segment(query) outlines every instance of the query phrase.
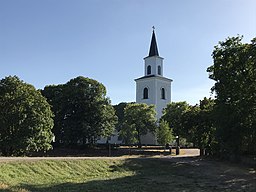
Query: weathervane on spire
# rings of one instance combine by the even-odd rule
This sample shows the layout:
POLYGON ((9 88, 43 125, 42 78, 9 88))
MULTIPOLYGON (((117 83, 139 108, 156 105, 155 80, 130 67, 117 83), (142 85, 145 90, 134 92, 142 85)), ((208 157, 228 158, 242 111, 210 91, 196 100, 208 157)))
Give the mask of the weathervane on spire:
POLYGON ((152 29, 155 30, 155 26, 153 26, 152 29))

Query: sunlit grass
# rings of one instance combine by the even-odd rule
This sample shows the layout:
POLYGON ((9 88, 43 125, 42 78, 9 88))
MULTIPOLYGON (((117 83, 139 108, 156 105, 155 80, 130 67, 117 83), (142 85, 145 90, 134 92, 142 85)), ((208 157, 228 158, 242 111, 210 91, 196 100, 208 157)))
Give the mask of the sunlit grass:
POLYGON ((152 192, 159 191, 247 191, 254 191, 256 186, 255 182, 255 173, 252 173, 251 170, 242 169, 218 162, 206 161, 197 158, 186 161, 182 159, 173 161, 167 159, 157 158, 134 158, 130 159, 107 159, 85 160, 50 160, 24 161, 0 162, 0 191, 13 192, 45 191, 50 192, 61 191, 89 191, 97 192, 104 191, 113 192, 117 191, 128 192, 144 192, 148 191, 152 192))
POLYGON ((120 166, 124 162, 120 160, 58 160, 44 160, 40 161, 36 161, 28 162, 24 161, 16 162, 0 163, 0 189, 5 189, 10 188, 9 186, 15 187, 30 186, 49 186, 61 183, 79 183, 88 181, 92 180, 103 179, 112 179, 120 177, 130 176, 134 174, 133 171, 124 171, 120 170, 112 171, 112 167, 116 166, 120 166))

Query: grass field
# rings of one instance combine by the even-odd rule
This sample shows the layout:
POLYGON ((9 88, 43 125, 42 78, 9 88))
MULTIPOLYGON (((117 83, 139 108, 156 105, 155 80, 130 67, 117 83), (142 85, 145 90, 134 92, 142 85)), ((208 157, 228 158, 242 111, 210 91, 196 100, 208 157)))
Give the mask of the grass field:
POLYGON ((82 191, 97 192, 104 191, 111 192, 118 191, 123 192, 148 191, 152 192, 159 191, 250 191, 255 191, 256 187, 256 179, 255 170, 251 168, 241 167, 220 162, 205 160, 198 158, 174 158, 170 159, 164 158, 133 158, 131 159, 106 159, 84 160, 49 160, 27 161, 0 162, 0 191, 14 192, 41 191, 53 192, 60 191, 82 191))

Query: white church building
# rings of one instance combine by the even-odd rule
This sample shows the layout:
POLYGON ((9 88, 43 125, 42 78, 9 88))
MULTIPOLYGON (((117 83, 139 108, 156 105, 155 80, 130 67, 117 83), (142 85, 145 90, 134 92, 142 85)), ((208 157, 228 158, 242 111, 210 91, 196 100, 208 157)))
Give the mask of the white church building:
MULTIPOLYGON (((167 104, 171 102, 171 86, 172 80, 163 76, 163 70, 164 72, 163 65, 163 58, 159 56, 156 39, 155 33, 153 29, 149 53, 147 57, 144 58, 144 76, 139 78, 135 79, 136 85, 136 103, 143 103, 155 105, 156 113, 158 121, 162 115, 162 111, 167 105, 167 104)), ((156 138, 153 134, 149 133, 146 135, 141 137, 142 144, 151 145, 157 144, 156 138)), ((114 143, 118 144, 122 143, 118 136, 117 132, 111 136, 109 143, 114 143)), ((106 138, 101 138, 97 143, 106 143, 106 138)))
MULTIPOLYGON (((153 28, 153 30, 150 47, 148 56, 144 58, 144 76, 139 78, 135 79, 136 85, 136 103, 145 103, 149 105, 151 104, 155 105, 157 115, 157 119, 161 118, 163 109, 167 106, 167 104, 171 102, 171 86, 172 80, 163 76, 164 67, 163 62, 164 58, 160 57, 158 51, 156 37, 155 33, 153 28)), ((155 135, 149 133, 145 136, 142 136, 142 144, 157 144, 155 135)))

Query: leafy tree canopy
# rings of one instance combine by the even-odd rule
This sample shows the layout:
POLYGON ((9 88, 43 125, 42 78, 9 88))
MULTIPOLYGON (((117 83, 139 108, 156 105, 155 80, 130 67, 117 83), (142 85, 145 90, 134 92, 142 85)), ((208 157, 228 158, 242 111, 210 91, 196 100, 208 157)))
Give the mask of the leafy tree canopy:
POLYGON ((55 121, 54 132, 56 135, 56 141, 59 143, 69 144, 88 143, 94 143, 100 137, 107 137, 111 135, 114 129, 117 119, 114 109, 111 105, 110 100, 106 96, 106 89, 103 84, 100 83, 95 80, 83 77, 80 76, 71 80, 65 84, 61 85, 51 86, 46 86, 42 92, 48 100, 52 106, 53 110, 55 114, 55 121))
POLYGON ((133 143, 138 142, 139 146, 141 145, 141 135, 145 135, 149 132, 150 132, 154 133, 156 129, 156 120, 157 122, 156 116, 156 112, 154 106, 145 104, 134 103, 132 104, 128 104, 125 109, 124 112, 124 120, 123 125, 121 131, 121 135, 124 139, 125 143, 129 144, 133 143))
POLYGON ((242 37, 240 36, 228 38, 216 46, 215 47, 212 55, 214 64, 207 69, 209 73, 209 78, 215 81, 215 85, 212 89, 216 94, 215 120, 217 128, 217 132, 221 149, 232 154, 239 154, 244 151, 256 152, 255 145, 256 147, 256 37, 249 43, 242 43, 242 37))
MULTIPOLYGON (((118 123, 116 125, 116 130, 119 131, 121 130, 122 125, 124 121, 124 111, 125 107, 130 103, 122 102, 118 104, 113 106, 115 110, 115 113, 118 118, 118 123)), ((133 101, 132 103, 134 103, 133 101)))
POLYGON ((212 145, 214 144, 215 138, 215 128, 213 124, 213 120, 212 113, 214 105, 214 100, 205 98, 201 100, 199 105, 189 106, 188 110, 184 113, 182 114, 181 123, 182 124, 185 131, 186 133, 187 131, 187 136, 185 137, 188 141, 193 143, 195 147, 197 147, 201 149, 201 154, 204 154, 204 151, 207 147, 208 151, 212 150, 212 145))
POLYGON ((173 134, 184 137, 186 136, 186 133, 183 127, 181 118, 183 113, 184 113, 189 109, 189 105, 188 103, 184 101, 185 102, 172 102, 167 105, 163 112, 163 116, 160 118, 168 122, 171 129, 172 128, 173 130, 173 134))
POLYGON ((32 151, 47 150, 51 149, 51 144, 53 137, 51 130, 53 126, 53 114, 51 110, 50 106, 40 92, 36 90, 33 86, 23 82, 16 76, 10 76, 5 78, 0 81, 0 152, 4 155, 22 155, 32 151))
POLYGON ((157 128, 156 134, 157 138, 157 142, 162 145, 169 144, 174 138, 172 131, 172 130, 169 126, 168 122, 164 120, 160 120, 160 122, 157 128))

